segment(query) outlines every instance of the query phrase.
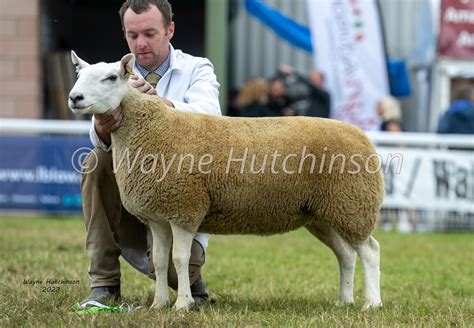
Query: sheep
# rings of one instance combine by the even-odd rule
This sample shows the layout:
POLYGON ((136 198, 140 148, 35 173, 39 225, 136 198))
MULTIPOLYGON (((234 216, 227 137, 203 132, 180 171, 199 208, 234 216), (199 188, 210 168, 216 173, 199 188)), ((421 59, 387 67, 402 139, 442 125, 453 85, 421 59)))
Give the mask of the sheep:
POLYGON ((193 304, 188 277, 188 265, 192 238, 198 232, 217 234, 244 234, 267 235, 282 233, 304 227, 333 251, 338 261, 340 278, 338 305, 354 303, 353 284, 356 256, 360 256, 365 276, 365 302, 361 310, 381 307, 380 284, 380 245, 371 235, 375 227, 384 194, 383 176, 380 170, 381 163, 372 144, 361 130, 349 124, 335 120, 303 117, 283 118, 232 118, 185 112, 166 106, 159 97, 143 94, 131 87, 129 80, 135 61, 134 54, 125 55, 119 62, 90 65, 72 52, 71 56, 79 77, 69 96, 69 106, 73 112, 101 114, 120 105, 123 113, 121 127, 111 134, 114 170, 124 208, 151 227, 153 239, 153 258, 156 276, 155 294, 152 308, 159 309, 169 304, 169 294, 167 282, 168 260, 172 244, 172 259, 178 274, 178 293, 174 308, 187 311, 193 304))

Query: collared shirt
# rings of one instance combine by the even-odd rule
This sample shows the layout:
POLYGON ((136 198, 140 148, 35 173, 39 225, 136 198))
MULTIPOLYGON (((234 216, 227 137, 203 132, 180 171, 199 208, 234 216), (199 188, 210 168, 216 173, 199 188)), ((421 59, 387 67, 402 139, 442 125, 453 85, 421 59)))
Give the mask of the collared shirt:
MULTIPOLYGON (((179 50, 175 50, 170 43, 169 65, 171 65, 158 82, 156 89, 158 95, 172 102, 176 110, 215 115, 221 115, 221 112, 218 98, 219 94, 218 89, 220 85, 217 81, 212 63, 206 58, 192 56, 179 50)), ((107 151, 111 151, 111 146, 107 146, 98 136, 92 123, 90 131, 90 138, 93 145, 107 151)), ((136 74, 142 78, 144 77, 137 68, 136 74)))
MULTIPOLYGON (((170 66, 170 56, 171 50, 163 63, 155 70, 153 72, 157 74, 161 77, 167 72, 170 66)), ((136 60, 135 66, 136 70, 140 73, 141 76, 145 77, 151 72, 147 70, 138 64, 138 63, 136 60)))

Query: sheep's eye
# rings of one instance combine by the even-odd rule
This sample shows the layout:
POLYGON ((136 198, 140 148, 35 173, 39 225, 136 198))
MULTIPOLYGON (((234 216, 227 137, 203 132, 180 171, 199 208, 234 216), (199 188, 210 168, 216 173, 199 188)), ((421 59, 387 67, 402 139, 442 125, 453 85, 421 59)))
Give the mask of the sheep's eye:
POLYGON ((115 82, 117 79, 118 78, 117 75, 112 75, 108 77, 104 80, 107 81, 115 82))

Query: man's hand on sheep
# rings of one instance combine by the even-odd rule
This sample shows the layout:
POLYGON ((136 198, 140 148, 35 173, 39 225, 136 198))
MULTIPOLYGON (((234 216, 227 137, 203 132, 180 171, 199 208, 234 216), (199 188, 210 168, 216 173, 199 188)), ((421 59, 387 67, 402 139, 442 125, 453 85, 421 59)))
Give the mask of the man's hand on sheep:
POLYGON ((111 137, 110 133, 118 129, 122 121, 122 111, 120 107, 115 109, 107 112, 103 114, 94 114, 94 123, 95 129, 99 137, 105 144, 110 145, 111 143, 111 137))
MULTIPOLYGON (((136 88, 139 92, 144 93, 151 95, 155 95, 155 96, 159 97, 156 92, 155 88, 144 79, 140 78, 136 75, 132 75, 131 78, 133 82, 132 83, 132 87, 136 88)), ((167 99, 160 97, 161 99, 167 106, 174 107, 173 103, 167 99)))
POLYGON ((153 95, 157 95, 155 88, 144 79, 139 77, 136 75, 132 75, 131 78, 133 82, 132 83, 132 87, 136 88, 139 92, 148 94, 153 95))

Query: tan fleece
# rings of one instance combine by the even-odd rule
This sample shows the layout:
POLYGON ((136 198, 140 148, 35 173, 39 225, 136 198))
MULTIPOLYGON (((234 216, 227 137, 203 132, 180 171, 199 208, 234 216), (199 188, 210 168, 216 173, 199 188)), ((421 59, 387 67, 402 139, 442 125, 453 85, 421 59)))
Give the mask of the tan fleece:
MULTIPOLYGON (((116 165, 126 148, 132 161, 138 153, 133 170, 128 170, 127 164, 122 162, 116 175, 122 201, 127 210, 144 221, 159 217, 175 222, 194 233, 198 231, 216 234, 246 234, 267 235, 287 232, 301 227, 314 225, 332 228, 352 245, 368 238, 374 229, 384 194, 384 185, 382 172, 370 173, 364 167, 368 157, 375 154, 375 149, 362 130, 349 124, 334 120, 304 117, 266 118, 243 118, 221 117, 185 112, 167 107, 157 97, 141 94, 132 88, 122 101, 123 119, 121 127, 111 136, 116 165), (315 165, 311 174, 312 158, 301 161, 303 154, 316 156, 315 165), (242 172, 242 162, 229 162, 229 158, 242 159, 247 148, 247 155, 242 172), (176 156, 164 178, 160 180, 174 154, 176 156), (211 162, 199 171, 198 161, 211 162), (343 155, 346 159, 345 166, 341 173, 343 155), (361 166, 360 173, 353 173, 358 167, 354 162, 361 166), (331 157, 339 155, 331 164, 331 157), (180 156, 188 155, 179 163, 180 156), (282 161, 289 155, 287 160, 284 166, 282 161), (321 166, 323 155, 326 161, 321 166), (254 171, 251 172, 252 157, 254 171)), ((373 155, 367 165, 369 171, 376 171, 380 160, 373 155)))

